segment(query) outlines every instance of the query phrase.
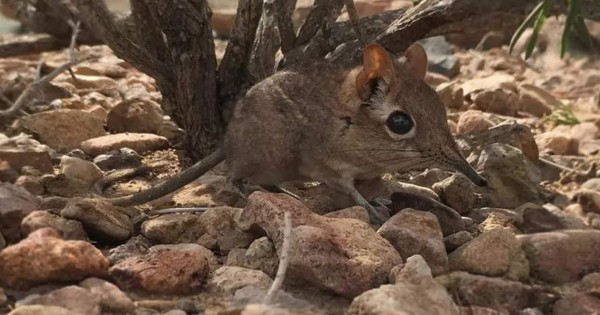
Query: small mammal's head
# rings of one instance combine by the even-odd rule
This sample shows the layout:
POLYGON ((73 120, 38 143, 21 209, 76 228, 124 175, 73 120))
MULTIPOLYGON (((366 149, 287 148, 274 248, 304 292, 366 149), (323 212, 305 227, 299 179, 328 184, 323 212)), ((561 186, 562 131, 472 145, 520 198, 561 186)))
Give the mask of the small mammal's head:
POLYGON ((424 169, 430 167, 438 167, 443 169, 456 170, 464 174, 474 183, 483 187, 488 183, 469 165, 461 154, 449 130, 445 108, 435 91, 424 82, 427 66, 427 54, 420 44, 412 44, 405 52, 403 62, 392 58, 382 46, 372 43, 363 50, 363 65, 349 73, 354 76, 355 94, 362 103, 353 118, 353 124, 357 125, 351 136, 356 144, 369 143, 369 154, 375 154, 380 168, 387 171, 424 169))

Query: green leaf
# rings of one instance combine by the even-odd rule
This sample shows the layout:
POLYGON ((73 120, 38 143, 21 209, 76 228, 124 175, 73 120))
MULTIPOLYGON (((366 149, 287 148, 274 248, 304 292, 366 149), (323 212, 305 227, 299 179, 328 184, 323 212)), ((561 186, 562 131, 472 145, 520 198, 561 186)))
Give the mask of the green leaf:
POLYGON ((540 11, 535 22, 532 35, 527 45, 525 55, 525 59, 528 59, 531 55, 535 47, 539 33, 542 27, 545 22, 546 17, 548 14, 550 6, 550 0, 544 0, 542 3, 542 7, 540 11))
POLYGON ((567 15, 563 32, 561 42, 561 58, 563 58, 568 48, 571 34, 571 30, 574 24, 573 24, 579 11, 579 0, 567 0, 569 4, 568 7, 567 15))
POLYGON ((514 47, 516 43, 526 29, 534 23, 534 19, 538 17, 543 8, 546 1, 541 1, 536 6, 530 13, 523 22, 514 33, 509 46, 509 54, 511 54, 514 47))
POLYGON ((592 37, 582 16, 577 16, 575 20, 574 21, 574 28, 577 34, 580 38, 581 40, 586 41, 589 46, 589 47, 593 48, 594 44, 593 38, 592 37))

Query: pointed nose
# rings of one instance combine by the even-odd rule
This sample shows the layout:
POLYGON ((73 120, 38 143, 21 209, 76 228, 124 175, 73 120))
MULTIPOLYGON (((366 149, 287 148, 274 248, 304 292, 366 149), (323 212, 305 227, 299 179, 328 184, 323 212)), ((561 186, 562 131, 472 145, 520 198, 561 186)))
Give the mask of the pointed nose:
POLYGON ((452 149, 448 148, 445 152, 446 162, 450 165, 457 171, 461 173, 467 177, 471 181, 476 185, 480 187, 485 187, 488 185, 488 181, 479 175, 475 169, 469 164, 463 156, 459 153, 458 148, 452 149))

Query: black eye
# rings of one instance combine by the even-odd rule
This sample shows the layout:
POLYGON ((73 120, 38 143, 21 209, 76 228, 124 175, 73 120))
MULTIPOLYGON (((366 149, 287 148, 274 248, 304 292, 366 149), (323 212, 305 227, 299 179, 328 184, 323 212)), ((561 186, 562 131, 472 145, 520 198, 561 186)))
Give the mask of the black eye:
POLYGON ((386 121, 386 126, 393 132, 400 135, 403 135, 409 132, 414 126, 414 124, 410 116, 404 112, 396 111, 389 115, 386 121))

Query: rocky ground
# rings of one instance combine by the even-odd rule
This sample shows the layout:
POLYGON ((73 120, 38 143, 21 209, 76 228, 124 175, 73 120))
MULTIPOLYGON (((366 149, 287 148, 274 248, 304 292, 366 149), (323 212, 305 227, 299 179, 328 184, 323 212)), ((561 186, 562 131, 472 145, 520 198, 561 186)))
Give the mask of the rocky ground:
MULTIPOLYGON (((79 54, 102 57, 75 67, 76 80, 66 72, 41 89, 18 118, 0 121, 0 314, 383 314, 599 314, 600 308, 600 179, 596 173, 600 143, 600 60, 594 56, 572 52, 563 59, 559 58, 560 22, 551 19, 532 58, 525 62, 519 55, 525 43, 517 44, 517 53, 510 57, 505 46, 483 50, 448 46, 438 38, 427 43, 433 70, 426 79, 447 106, 450 125, 465 156, 491 182, 488 188, 475 187, 464 176, 434 169, 408 174, 388 174, 381 180, 359 184, 364 196, 389 198, 389 220, 378 230, 369 225, 367 212, 346 198, 317 183, 287 185, 302 201, 283 195, 256 191, 245 203, 226 185, 223 165, 179 191, 140 207, 119 208, 90 194, 100 187, 89 187, 105 175, 143 165, 147 171, 131 180, 107 187, 104 196, 124 195, 148 187, 170 177, 189 164, 180 151, 182 132, 161 110, 161 97, 153 80, 114 56, 108 47, 81 47, 79 54), (285 211, 291 214, 293 224, 288 269, 283 288, 268 305, 262 299, 276 274, 281 254, 285 211), (208 211, 148 215, 152 210, 174 207, 211 207, 208 211), (439 47, 452 47, 450 55, 439 47)), ((36 76, 38 61, 46 61, 39 71, 47 74, 68 59, 68 51, 0 59, 0 83, 4 97, 13 102, 36 76)), ((222 55, 225 41, 217 41, 217 51, 222 55)), ((19 39, 6 34, 0 41, 19 39)))

